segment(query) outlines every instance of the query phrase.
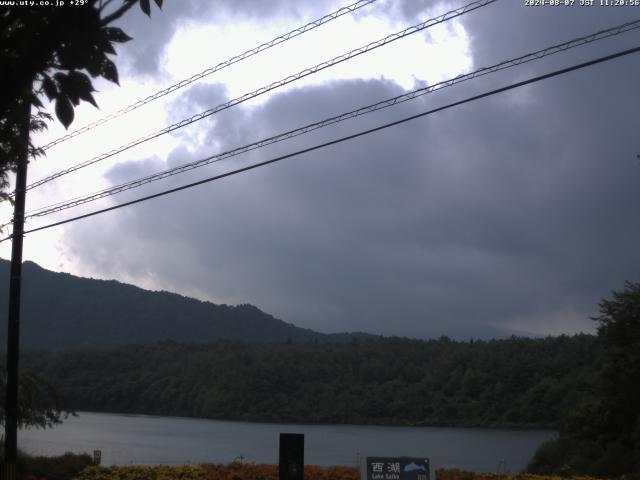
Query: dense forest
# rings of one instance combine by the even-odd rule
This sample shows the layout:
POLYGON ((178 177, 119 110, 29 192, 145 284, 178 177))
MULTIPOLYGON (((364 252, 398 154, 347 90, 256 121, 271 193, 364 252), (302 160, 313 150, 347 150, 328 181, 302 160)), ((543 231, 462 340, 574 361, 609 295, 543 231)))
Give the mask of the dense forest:
POLYGON ((23 367, 52 383, 71 408, 80 410, 188 416, 259 421, 377 424, 539 427, 557 427, 561 416, 590 395, 592 378, 598 362, 595 336, 581 335, 539 339, 515 338, 503 340, 456 342, 444 337, 438 340, 421 341, 396 338, 336 344, 286 342, 279 344, 249 344, 225 342, 203 345, 164 342, 159 344, 121 347, 116 349, 29 353, 24 356, 23 367))

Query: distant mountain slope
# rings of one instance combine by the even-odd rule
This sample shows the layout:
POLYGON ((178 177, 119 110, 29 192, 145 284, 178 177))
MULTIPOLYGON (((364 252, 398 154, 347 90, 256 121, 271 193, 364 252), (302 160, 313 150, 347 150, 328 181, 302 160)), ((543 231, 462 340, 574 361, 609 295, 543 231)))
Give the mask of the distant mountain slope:
MULTIPOLYGON (((23 295, 21 327, 21 347, 27 349, 56 350, 89 347, 109 347, 137 343, 145 344, 165 340, 204 343, 223 338, 249 342, 322 341, 342 341, 351 338, 350 334, 326 335, 279 320, 251 305, 228 306, 209 303, 167 292, 154 292, 118 282, 83 278, 47 270, 32 262, 25 262, 23 268, 23 295)), ((9 261, 0 259, 0 347, 3 351, 6 344, 6 316, 8 301, 9 261)), ((365 333, 356 336, 367 337, 365 333)))

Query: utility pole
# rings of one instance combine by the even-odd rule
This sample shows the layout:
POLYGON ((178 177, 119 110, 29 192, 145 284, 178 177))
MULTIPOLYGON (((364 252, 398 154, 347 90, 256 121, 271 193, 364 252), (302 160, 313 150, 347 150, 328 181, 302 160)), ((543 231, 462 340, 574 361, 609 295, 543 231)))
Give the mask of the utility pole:
POLYGON ((18 410, 19 340, 22 272, 22 260, 24 225, 27 170, 31 105, 29 95, 25 94, 22 98, 23 122, 20 129, 20 145, 24 146, 17 161, 16 183, 15 187, 11 261, 10 272, 8 325, 6 366, 7 372, 5 408, 5 480, 16 480, 18 410))

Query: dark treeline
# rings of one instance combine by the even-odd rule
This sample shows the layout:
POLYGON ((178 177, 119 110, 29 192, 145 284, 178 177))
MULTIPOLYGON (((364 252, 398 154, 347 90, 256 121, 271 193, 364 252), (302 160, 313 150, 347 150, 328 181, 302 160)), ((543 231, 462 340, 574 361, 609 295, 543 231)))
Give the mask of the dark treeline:
POLYGON ((514 338, 503 340, 457 342, 445 338, 429 341, 392 339, 344 344, 289 343, 281 344, 245 344, 222 342, 209 345, 182 344, 171 342, 106 350, 80 350, 60 352, 33 352, 24 355, 23 367, 50 382, 72 409, 78 410, 187 416, 258 421, 375 424, 535 427, 558 427, 561 417, 592 394, 591 380, 598 365, 596 337, 581 335, 540 339, 514 338))

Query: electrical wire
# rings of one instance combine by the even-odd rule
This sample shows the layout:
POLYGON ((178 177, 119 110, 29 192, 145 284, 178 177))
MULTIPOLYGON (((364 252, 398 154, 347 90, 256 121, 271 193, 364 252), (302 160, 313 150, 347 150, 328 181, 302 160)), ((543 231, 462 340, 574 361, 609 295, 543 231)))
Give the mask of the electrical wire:
POLYGON ((351 59, 405 37, 419 32, 435 25, 440 24, 462 15, 493 3, 499 0, 477 0, 466 5, 392 34, 329 60, 275 82, 212 108, 128 143, 117 148, 58 172, 28 185, 27 190, 33 189, 60 177, 113 156, 150 140, 201 120, 221 111, 232 107, 310 75, 343 62, 351 59))
POLYGON ((391 98, 301 127, 224 152, 210 156, 160 172, 156 173, 95 192, 38 208, 26 213, 26 218, 42 217, 142 186, 146 184, 166 178, 214 163, 269 145, 305 134, 327 126, 403 103, 435 91, 444 88, 485 75, 533 61, 564 51, 640 28, 640 18, 608 29, 599 31, 589 35, 577 38, 486 67, 391 98))
POLYGON ((339 9, 324 16, 259 45, 229 59, 180 81, 166 88, 133 103, 115 112, 40 147, 43 151, 86 132, 137 109, 150 102, 169 94, 201 79, 225 68, 262 52, 323 25, 344 15, 355 11, 378 0, 359 0, 354 3, 339 9))
MULTIPOLYGON (((174 188, 109 207, 28 230, 23 233, 28 234, 58 226, 97 215, 156 198, 251 170, 333 145, 357 138, 417 119, 435 113, 507 91, 594 65, 639 52, 640 46, 622 51, 558 70, 499 88, 433 109, 373 128, 300 150, 251 165, 174 188)), ((1 239, 0 243, 11 238, 12 235, 1 239)))

